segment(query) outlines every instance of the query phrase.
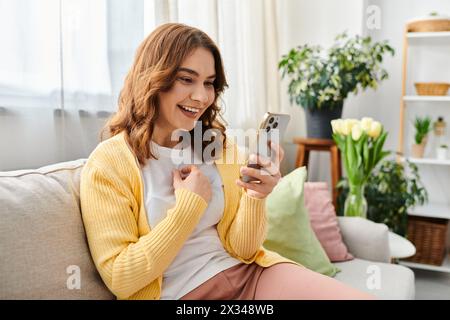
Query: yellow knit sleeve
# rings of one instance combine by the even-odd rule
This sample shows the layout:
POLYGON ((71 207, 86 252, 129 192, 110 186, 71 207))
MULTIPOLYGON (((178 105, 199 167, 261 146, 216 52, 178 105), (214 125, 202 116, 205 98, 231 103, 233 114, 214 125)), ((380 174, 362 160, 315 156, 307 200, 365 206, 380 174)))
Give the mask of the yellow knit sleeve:
POLYGON ((265 210, 265 199, 259 199, 249 196, 246 192, 242 192, 237 212, 234 220, 231 225, 228 236, 228 240, 231 247, 236 256, 246 263, 251 263, 255 260, 256 256, 264 241, 266 236, 267 227, 267 220, 265 210))
POLYGON ((138 230, 137 220, 139 201, 135 199, 129 182, 115 176, 112 172, 98 168, 88 162, 82 173, 80 191, 82 215, 92 257, 97 268, 103 280, 110 290, 120 299, 126 299, 158 278, 171 263, 199 221, 207 206, 206 201, 198 195, 185 189, 179 189, 175 191, 176 201, 175 206, 167 212, 167 216, 153 229, 148 234, 140 236, 138 230))

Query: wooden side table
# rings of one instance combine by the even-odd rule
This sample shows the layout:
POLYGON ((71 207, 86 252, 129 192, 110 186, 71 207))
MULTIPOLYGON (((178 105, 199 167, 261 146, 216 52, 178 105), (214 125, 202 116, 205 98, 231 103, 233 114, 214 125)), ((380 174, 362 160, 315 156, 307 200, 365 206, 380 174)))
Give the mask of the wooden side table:
POLYGON ((305 138, 295 137, 293 140, 294 143, 298 145, 297 151, 296 164, 296 168, 303 166, 308 166, 309 156, 309 151, 325 151, 330 152, 331 164, 332 193, 333 195, 333 203, 336 209, 337 203, 337 199, 338 193, 336 188, 336 184, 337 184, 342 175, 340 153, 338 148, 334 141, 329 139, 305 138))

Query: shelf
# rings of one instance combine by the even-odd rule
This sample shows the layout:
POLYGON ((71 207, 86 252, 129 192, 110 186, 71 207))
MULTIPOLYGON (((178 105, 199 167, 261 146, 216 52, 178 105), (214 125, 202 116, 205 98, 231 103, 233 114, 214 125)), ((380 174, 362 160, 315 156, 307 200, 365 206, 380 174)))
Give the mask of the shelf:
POLYGON ((402 157, 401 160, 401 162, 405 162, 407 158, 407 160, 412 163, 419 164, 438 165, 450 165, 450 159, 442 160, 441 160, 434 158, 418 158, 406 157, 408 158, 402 157))
POLYGON ((450 45, 450 32, 418 32, 414 33, 407 33, 407 39, 411 46, 418 45, 426 45, 424 44, 435 46, 442 46, 442 45, 446 46, 450 45))
POLYGON ((410 39, 438 39, 443 38, 441 39, 446 39, 450 40, 450 32, 411 32, 407 33, 407 38, 410 39))
POLYGON ((404 96, 403 99, 406 102, 450 102, 450 96, 446 95, 447 96, 425 96, 407 95, 409 96, 404 96))
POLYGON ((450 219, 450 204, 428 203, 428 204, 421 206, 411 208, 409 212, 407 213, 410 215, 424 217, 433 218, 437 218, 450 219))
MULTIPOLYGON (((438 49, 447 52, 450 45, 450 32, 410 32, 405 34, 404 39, 402 65, 402 99, 400 105, 400 137, 399 141, 400 151, 405 146, 404 135, 406 118, 405 120, 406 109, 410 107, 413 108, 412 112, 418 112, 415 107, 419 107, 425 106, 436 107, 440 109, 450 107, 450 95, 438 96, 423 96, 417 95, 415 91, 411 90, 410 94, 406 94, 405 89, 407 85, 408 56, 413 47, 423 50, 423 46, 428 46, 427 53, 438 49)), ((440 203, 429 203, 425 205, 413 207, 408 210, 408 215, 429 218, 438 218, 450 220, 450 205, 449 201, 445 199, 440 203)), ((400 259, 398 263, 411 268, 450 273, 450 256, 447 254, 442 265, 438 266, 404 261, 400 259)), ((450 159, 443 160, 439 160, 435 158, 412 158, 404 156, 399 159, 403 162, 408 161, 415 164, 439 166, 440 171, 448 169, 442 166, 450 166, 450 159)))
POLYGON ((443 264, 440 266, 438 266, 426 264, 412 262, 400 260, 399 264, 412 268, 420 269, 425 270, 437 271, 450 273, 450 259, 448 253, 446 257, 444 260, 443 264))

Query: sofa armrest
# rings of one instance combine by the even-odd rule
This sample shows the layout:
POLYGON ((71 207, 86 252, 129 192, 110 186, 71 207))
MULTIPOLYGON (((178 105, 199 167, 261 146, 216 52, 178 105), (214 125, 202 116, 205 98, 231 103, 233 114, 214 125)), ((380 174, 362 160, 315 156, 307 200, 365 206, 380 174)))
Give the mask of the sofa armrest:
POLYGON ((347 246, 351 254, 358 258, 372 261, 385 262, 390 262, 390 256, 388 228, 385 224, 375 222, 359 217, 338 217, 338 220, 343 240, 347 246))

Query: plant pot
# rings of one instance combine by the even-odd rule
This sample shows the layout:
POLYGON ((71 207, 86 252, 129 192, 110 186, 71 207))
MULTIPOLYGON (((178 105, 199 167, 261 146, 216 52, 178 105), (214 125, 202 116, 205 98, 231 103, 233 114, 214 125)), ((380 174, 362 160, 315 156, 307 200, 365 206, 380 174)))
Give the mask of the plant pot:
POLYGON ((307 132, 307 137, 309 138, 332 139, 332 133, 331 120, 337 119, 341 118, 342 114, 343 106, 343 101, 332 109, 327 108, 326 106, 320 109, 311 109, 307 108, 305 111, 306 116, 307 132))
POLYGON ((425 143, 422 142, 421 144, 413 144, 412 147, 411 152, 411 156, 414 158, 423 158, 425 149, 425 143))
POLYGON ((439 147, 441 148, 437 148, 436 153, 437 159, 440 160, 446 160, 447 158, 447 154, 448 148, 443 148, 439 147))

